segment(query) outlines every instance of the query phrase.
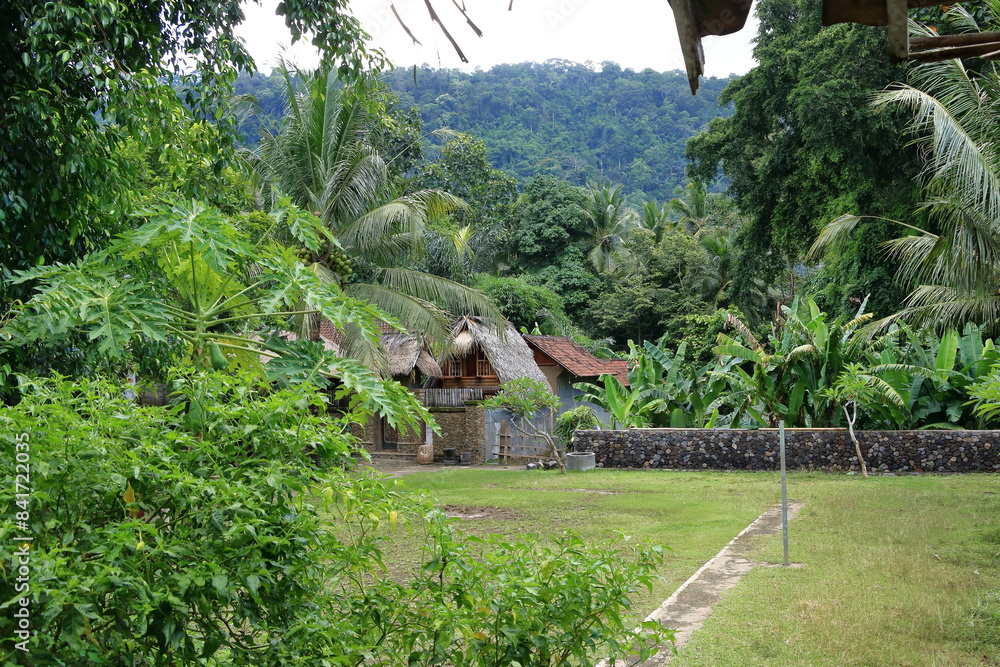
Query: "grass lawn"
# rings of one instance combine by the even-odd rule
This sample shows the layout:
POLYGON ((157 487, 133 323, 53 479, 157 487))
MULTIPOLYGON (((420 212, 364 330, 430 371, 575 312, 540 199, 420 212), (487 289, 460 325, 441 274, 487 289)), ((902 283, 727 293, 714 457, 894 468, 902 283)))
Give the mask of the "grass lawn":
MULTIPOLYGON (((670 664, 677 666, 816 665, 1000 665, 1000 476, 986 475, 857 478, 819 474, 790 474, 789 496, 806 504, 791 526, 791 559, 806 564, 801 569, 755 568, 723 599, 705 625, 670 664)), ((627 471, 593 471, 563 475, 553 472, 492 469, 458 469, 404 477, 401 488, 425 493, 460 514, 485 516, 461 520, 465 529, 474 533, 531 533, 549 535, 568 529, 590 540, 626 534, 637 540, 648 539, 670 548, 661 572, 665 579, 652 594, 634 601, 636 615, 643 617, 781 495, 776 473, 627 471)), ((394 567, 405 569, 419 562, 418 536, 401 531, 386 552, 394 567)), ((781 535, 759 539, 754 545, 754 560, 781 562, 781 535)))

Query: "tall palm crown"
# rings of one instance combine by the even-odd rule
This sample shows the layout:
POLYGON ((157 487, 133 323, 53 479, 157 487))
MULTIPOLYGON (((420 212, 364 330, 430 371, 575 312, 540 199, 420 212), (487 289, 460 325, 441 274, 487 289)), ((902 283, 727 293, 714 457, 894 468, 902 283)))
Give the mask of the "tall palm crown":
POLYGON ((676 197, 668 202, 666 206, 668 213, 677 217, 685 230, 696 235, 707 225, 710 217, 709 202, 706 186, 700 182, 691 182, 685 187, 685 197, 676 197))
POLYGON ((732 234, 720 234, 707 235, 698 241, 708 254, 709 262, 702 275, 702 297, 709 301, 717 308, 723 305, 728 300, 735 267, 736 257, 732 234))
POLYGON ((587 220, 587 242, 593 246, 588 255, 595 270, 600 273, 612 273, 619 267, 615 254, 624 247, 624 235, 635 219, 635 214, 627 208, 625 198, 622 192, 622 186, 609 187, 601 186, 591 186, 586 202, 581 208, 587 220))
POLYGON ((645 201, 639 214, 638 221, 638 225, 643 228, 654 232, 655 243, 659 244, 665 232, 672 231, 672 224, 670 220, 670 213, 667 203, 661 204, 655 200, 645 201))
MULTIPOLYGON (((927 148, 925 207, 936 232, 904 237, 891 242, 890 249, 901 260, 902 274, 915 288, 907 300, 907 312, 921 319, 957 325, 966 321, 995 322, 1000 314, 1000 126, 1000 73, 992 62, 978 72, 967 69, 960 59, 916 67, 909 85, 885 92, 878 99, 876 104, 902 106, 913 112, 913 127, 927 148)), ((960 16, 966 11, 958 8, 952 14, 960 16)))
POLYGON ((297 90, 290 72, 282 66, 286 97, 286 114, 279 132, 264 134, 259 147, 247 158, 265 185, 320 216, 331 236, 318 252, 308 252, 312 268, 328 280, 340 280, 348 295, 377 305, 410 329, 440 343, 450 339, 450 319, 455 315, 478 315, 498 322, 501 317, 489 300, 475 289, 416 269, 426 252, 425 237, 428 221, 463 205, 461 200, 440 190, 424 190, 403 194, 395 191, 387 163, 368 140, 376 105, 373 80, 344 85, 328 72, 299 73, 303 85, 297 90), (344 280, 344 254, 353 273, 349 282, 344 280))

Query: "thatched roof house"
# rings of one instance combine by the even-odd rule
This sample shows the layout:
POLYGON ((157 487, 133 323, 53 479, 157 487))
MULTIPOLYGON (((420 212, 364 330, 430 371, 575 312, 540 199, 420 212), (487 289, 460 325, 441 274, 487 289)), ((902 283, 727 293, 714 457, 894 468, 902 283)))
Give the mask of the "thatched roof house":
MULTIPOLYGON (((406 377, 414 381, 418 379, 414 374, 415 369, 428 378, 436 380, 442 376, 441 368, 426 344, 421 342, 415 335, 402 333, 388 325, 383 325, 379 350, 385 357, 386 367, 390 376, 398 379, 406 377)), ((325 349, 339 356, 345 356, 345 351, 340 344, 344 336, 328 321, 324 320, 320 325, 319 341, 325 349)), ((295 341, 300 337, 294 332, 286 331, 278 334, 287 341, 295 341)), ((267 364, 273 357, 269 355, 261 355, 261 362, 267 364)), ((261 337, 253 337, 257 340, 263 342, 261 337)))
POLYGON ((535 362, 533 353, 517 331, 510 323, 505 323, 505 335, 501 337, 479 317, 463 317, 458 320, 452 330, 453 339, 451 352, 442 362, 444 386, 474 386, 493 387, 517 378, 527 377, 546 383, 546 378, 535 362))
POLYGON ((421 344, 417 337, 412 335, 396 333, 383 335, 380 341, 386 355, 390 376, 395 377, 409 375, 416 369, 429 378, 440 378, 442 374, 442 369, 426 346, 421 344))

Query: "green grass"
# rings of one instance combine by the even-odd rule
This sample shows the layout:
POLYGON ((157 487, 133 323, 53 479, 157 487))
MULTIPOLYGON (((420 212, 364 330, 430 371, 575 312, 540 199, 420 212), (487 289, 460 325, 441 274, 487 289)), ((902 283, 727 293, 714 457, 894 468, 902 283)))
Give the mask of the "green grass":
MULTIPOLYGON (((1000 476, 986 475, 859 478, 818 474, 791 474, 788 495, 806 505, 791 527, 791 559, 806 564, 801 569, 755 568, 718 605, 707 622, 671 663, 675 667, 774 665, 1000 665, 1000 569, 1000 476)), ((567 529, 593 540, 626 534, 637 540, 648 539, 670 548, 661 572, 665 579, 653 593, 634 601, 637 614, 648 613, 764 510, 779 501, 778 475, 766 473, 595 471, 565 475, 549 472, 480 469, 444 471, 403 478, 402 488, 426 493, 443 505, 500 510, 502 517, 461 521, 468 532, 551 535, 567 529)), ((419 561, 418 535, 399 531, 386 551, 390 562, 403 569, 419 561)), ((781 536, 757 538, 751 558, 758 561, 781 562, 781 536)))
MULTIPOLYGON (((597 471, 582 474, 511 470, 456 470, 403 477, 401 487, 428 494, 440 504, 468 508, 495 508, 504 510, 507 516, 462 521, 462 529, 477 534, 487 533, 553 535, 568 529, 588 540, 621 540, 623 535, 636 542, 645 540, 668 547, 660 574, 665 578, 652 591, 632 601, 640 619, 647 614, 757 516, 781 498, 774 476, 725 473, 676 474, 663 472, 597 471)), ((387 548, 389 559, 399 567, 413 566, 420 557, 411 537, 387 548)))

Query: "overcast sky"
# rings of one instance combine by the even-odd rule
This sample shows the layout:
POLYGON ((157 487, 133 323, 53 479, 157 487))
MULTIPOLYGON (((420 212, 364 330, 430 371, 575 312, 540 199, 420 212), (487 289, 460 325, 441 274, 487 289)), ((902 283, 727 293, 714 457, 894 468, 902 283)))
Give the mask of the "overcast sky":
MULTIPOLYGON (((388 0, 350 0, 352 10, 373 37, 373 44, 383 49, 396 66, 429 64, 434 67, 488 68, 499 63, 541 62, 555 57, 582 63, 611 61, 636 70, 647 68, 662 71, 684 68, 668 0, 514 0, 512 12, 506 11, 510 0, 463 0, 469 16, 485 34, 477 39, 451 0, 435 0, 434 7, 471 62, 464 66, 438 27, 430 22, 424 0, 395 0, 395 8, 423 45, 415 46, 393 17, 388 0)), ((245 2, 247 20, 238 33, 247 43, 259 69, 266 70, 275 64, 279 52, 290 43, 290 36, 274 10, 278 0, 263 0, 261 6, 245 2)), ((741 32, 724 37, 705 38, 704 43, 706 76, 723 76, 746 73, 754 64, 751 51, 757 25, 752 17, 741 32)), ((317 60, 311 48, 300 44, 289 54, 302 67, 312 67, 317 60)))

